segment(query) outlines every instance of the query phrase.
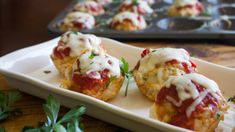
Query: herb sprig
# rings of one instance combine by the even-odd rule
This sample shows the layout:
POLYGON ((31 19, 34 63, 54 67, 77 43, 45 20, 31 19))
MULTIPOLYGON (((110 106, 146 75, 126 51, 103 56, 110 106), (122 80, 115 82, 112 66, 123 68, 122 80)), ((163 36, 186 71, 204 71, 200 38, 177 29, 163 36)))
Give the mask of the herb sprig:
POLYGON ((12 108, 13 104, 21 98, 21 95, 19 91, 9 91, 9 93, 8 94, 4 94, 4 93, 0 91, 0 121, 2 121, 6 119, 10 116, 14 115, 18 115, 22 113, 20 109, 16 108, 12 108))
POLYGON ((132 71, 129 71, 129 63, 123 58, 121 58, 121 60, 122 64, 120 68, 121 68, 122 75, 126 78, 124 79, 127 79, 127 83, 125 91, 125 96, 127 96, 129 86, 130 80, 130 79, 132 76, 132 71))
POLYGON ((82 126, 79 122, 81 118, 81 114, 82 115, 85 113, 86 109, 84 106, 78 107, 73 108, 60 119, 58 121, 58 115, 60 107, 60 103, 59 102, 56 98, 51 95, 49 95, 47 100, 45 105, 44 103, 43 105, 43 109, 47 116, 47 120, 44 124, 43 126, 36 128, 26 128, 26 126, 23 130, 23 132, 63 132, 81 132, 83 131, 82 126))
POLYGON ((228 98, 227 102, 231 102, 235 104, 235 95, 233 96, 229 98, 228 98))

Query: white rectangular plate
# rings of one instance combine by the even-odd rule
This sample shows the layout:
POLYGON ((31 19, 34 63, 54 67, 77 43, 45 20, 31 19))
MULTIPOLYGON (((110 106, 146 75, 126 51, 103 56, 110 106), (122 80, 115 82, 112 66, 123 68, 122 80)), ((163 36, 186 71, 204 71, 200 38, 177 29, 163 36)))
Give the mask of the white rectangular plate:
MULTIPOLYGON (((69 107, 72 107, 83 104, 87 107, 87 114, 97 118, 134 131, 144 131, 149 132, 158 130, 167 131, 188 131, 185 129, 177 127, 149 118, 149 110, 152 103, 142 96, 132 78, 127 97, 124 96, 124 88, 122 88, 118 96, 114 99, 108 102, 104 102, 94 98, 75 92, 65 89, 59 87, 61 78, 62 78, 56 70, 51 61, 49 56, 56 45, 59 38, 57 38, 50 41, 37 45, 16 51, 0 58, 0 73, 4 75, 8 79, 10 87, 16 88, 22 91, 36 96, 42 98, 47 98, 48 94, 53 94, 60 100, 62 105, 69 107), (47 74, 43 72, 50 69, 51 73, 47 74)), ((199 72, 216 81, 225 96, 228 97, 235 95, 234 85, 235 79, 235 70, 207 62, 199 59, 193 58, 193 59, 197 64, 199 72)), ((119 58, 123 57, 128 60, 129 63, 132 69, 137 62, 143 49, 131 46, 106 38, 102 38, 102 42, 107 50, 109 54, 119 58)), ((231 131, 235 126, 235 116, 234 107, 232 106, 225 118, 225 121, 221 122, 218 130, 225 131, 231 131)))

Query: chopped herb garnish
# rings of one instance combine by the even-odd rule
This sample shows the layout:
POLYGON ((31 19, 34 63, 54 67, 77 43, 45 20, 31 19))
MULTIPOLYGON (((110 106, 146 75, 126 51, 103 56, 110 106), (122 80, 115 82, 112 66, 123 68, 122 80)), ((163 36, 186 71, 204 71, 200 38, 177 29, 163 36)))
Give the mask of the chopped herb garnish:
POLYGON ((216 113, 216 119, 219 120, 221 119, 221 114, 220 113, 216 113))
POLYGON ((152 50, 152 52, 156 52, 158 50, 153 49, 155 50, 152 50))
POLYGON ((16 108, 12 108, 13 104, 21 98, 21 95, 19 91, 9 91, 9 93, 7 94, 2 93, 4 92, 0 92, 0 121, 2 121, 6 119, 10 116, 14 115, 18 115, 22 113, 20 109, 16 108))
POLYGON ((45 70, 44 73, 47 74, 51 73, 51 71, 49 70, 45 70))
POLYGON ((126 78, 124 79, 127 79, 127 83, 125 92, 125 96, 127 96, 129 84, 130 82, 130 78, 132 77, 132 73, 133 72, 129 71, 129 65, 127 61, 123 58, 121 58, 121 60, 122 64, 120 68, 121 68, 122 75, 126 78))
POLYGON ((203 11, 201 15, 202 16, 208 17, 212 15, 210 11, 207 9, 203 11))
POLYGON ((81 114, 82 116, 84 114, 86 109, 85 108, 84 106, 78 107, 76 107, 72 109, 67 113, 59 120, 58 119, 58 115, 60 107, 60 103, 59 102, 56 98, 51 95, 49 95, 48 100, 47 98, 46 104, 43 105, 44 112, 45 112, 47 116, 47 120, 44 124, 43 126, 37 128, 27 127, 26 127, 21 131, 26 132, 48 132, 82 132, 83 130, 80 123, 79 122, 81 118, 81 114))
POLYGON ((92 59, 96 56, 98 55, 93 52, 91 52, 91 56, 90 54, 89 59, 92 59))
POLYGON ((77 35, 77 31, 71 31, 71 33, 77 35))
POLYGON ((91 62, 90 65, 94 64, 94 62, 91 62))
POLYGON ((230 102, 235 103, 235 95, 232 97, 228 98, 227 102, 230 102))

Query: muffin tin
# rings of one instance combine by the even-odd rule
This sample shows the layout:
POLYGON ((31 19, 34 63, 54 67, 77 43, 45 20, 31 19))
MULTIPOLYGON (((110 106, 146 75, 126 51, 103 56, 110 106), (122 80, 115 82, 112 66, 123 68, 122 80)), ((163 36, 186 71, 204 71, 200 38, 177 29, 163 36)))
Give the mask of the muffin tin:
MULTIPOLYGON (((114 2, 106 6, 105 7, 106 11, 104 15, 96 16, 96 25, 94 29, 84 30, 80 30, 80 32, 94 34, 105 37, 120 39, 189 39, 193 38, 202 39, 235 39, 235 0, 200 0, 205 6, 210 15, 206 14, 204 16, 192 17, 171 17, 167 16, 166 12, 168 7, 173 3, 173 0, 158 0, 151 6, 155 12, 148 16, 144 16, 149 26, 145 29, 136 31, 123 31, 115 30, 110 28, 109 23, 114 15, 118 13, 118 8, 122 1, 123 0, 114 0, 114 2)), ((68 5, 67 8, 62 11, 48 26, 49 30, 57 35, 64 33, 59 29, 58 24, 62 21, 66 14, 72 11, 73 7, 77 2, 81 2, 81 0, 75 0, 68 5)))

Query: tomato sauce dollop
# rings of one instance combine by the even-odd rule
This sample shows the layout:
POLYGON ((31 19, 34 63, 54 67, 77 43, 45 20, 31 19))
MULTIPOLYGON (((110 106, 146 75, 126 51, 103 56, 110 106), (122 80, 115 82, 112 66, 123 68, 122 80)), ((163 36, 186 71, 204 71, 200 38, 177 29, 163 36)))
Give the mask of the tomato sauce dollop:
POLYGON ((57 58, 62 59, 67 56, 69 56, 70 52, 71 52, 71 48, 70 47, 66 47, 65 46, 64 42, 60 41, 59 41, 57 46, 53 49, 53 53, 57 58), (66 48, 59 48, 61 47, 65 47, 66 48))
POLYGON ((91 72, 88 74, 82 74, 76 73, 78 74, 73 74, 73 75, 72 79, 74 83, 79 85, 81 90, 87 89, 91 89, 97 87, 95 88, 100 87, 104 87, 107 83, 109 80, 108 74, 109 70, 107 69, 104 70, 100 72, 91 72), (94 74, 100 74, 101 78, 99 79, 93 78, 94 74))
MULTIPOLYGON (((171 103, 176 112, 176 113, 171 119, 169 123, 170 124, 181 127, 193 130, 194 128, 194 119, 206 109, 204 108, 210 108, 211 114, 212 115, 214 115, 218 110, 218 100, 215 98, 209 93, 206 96, 196 107, 194 111, 192 113, 190 117, 187 117, 186 112, 187 108, 196 100, 192 98, 187 99, 182 102, 181 106, 177 106, 173 103, 167 100, 166 98, 167 96, 172 97, 175 101, 179 102, 179 99, 176 88, 175 86, 171 85, 169 89, 165 87, 161 89, 156 98, 156 104, 158 104, 160 105, 166 101, 171 103)), ((201 92, 205 90, 203 87, 194 82, 193 82, 195 85, 198 91, 201 92)))

